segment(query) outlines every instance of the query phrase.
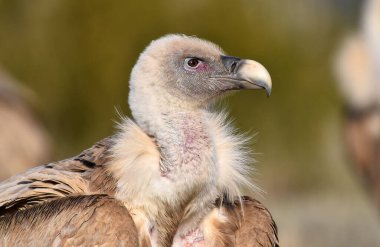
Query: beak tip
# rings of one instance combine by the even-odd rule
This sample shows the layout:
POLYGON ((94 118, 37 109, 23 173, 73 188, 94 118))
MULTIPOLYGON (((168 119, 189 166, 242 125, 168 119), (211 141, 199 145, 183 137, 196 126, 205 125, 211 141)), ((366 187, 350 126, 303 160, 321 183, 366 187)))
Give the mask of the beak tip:
POLYGON ((266 90, 266 94, 267 98, 269 98, 271 93, 271 91, 270 90, 266 90))
POLYGON ((266 94, 267 98, 269 98, 271 94, 272 89, 271 85, 271 81, 270 79, 270 83, 266 84, 269 85, 265 87, 266 94))
POLYGON ((267 97, 269 97, 271 93, 272 86, 272 82, 271 77, 269 73, 263 65, 255 61, 251 60, 242 60, 240 66, 238 70, 238 77, 250 83, 251 85, 246 88, 258 89, 261 88, 261 89, 265 89, 267 97))

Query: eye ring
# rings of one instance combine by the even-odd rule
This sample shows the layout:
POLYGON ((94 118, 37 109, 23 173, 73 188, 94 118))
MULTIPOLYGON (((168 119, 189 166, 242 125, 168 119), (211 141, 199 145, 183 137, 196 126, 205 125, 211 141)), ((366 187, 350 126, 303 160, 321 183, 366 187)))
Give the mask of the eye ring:
POLYGON ((191 58, 186 58, 185 61, 185 66, 186 66, 193 69, 198 67, 201 62, 201 60, 197 58, 193 57, 189 57, 191 58))

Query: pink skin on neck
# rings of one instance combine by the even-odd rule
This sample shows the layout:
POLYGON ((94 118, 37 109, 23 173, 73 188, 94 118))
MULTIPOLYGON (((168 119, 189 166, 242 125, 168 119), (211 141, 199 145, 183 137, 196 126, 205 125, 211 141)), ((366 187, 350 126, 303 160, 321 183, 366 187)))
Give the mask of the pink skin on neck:
POLYGON ((194 230, 189 232, 186 235, 182 236, 181 235, 182 246, 185 247, 205 247, 205 243, 203 234, 198 228, 194 230))

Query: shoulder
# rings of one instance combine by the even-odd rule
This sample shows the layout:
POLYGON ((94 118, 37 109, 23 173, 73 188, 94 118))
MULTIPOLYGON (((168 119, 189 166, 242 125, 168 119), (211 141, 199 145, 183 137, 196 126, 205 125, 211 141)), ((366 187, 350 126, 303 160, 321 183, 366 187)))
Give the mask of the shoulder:
MULTIPOLYGON (((96 183, 88 183, 92 180, 96 180, 96 174, 100 173, 108 159, 108 150, 112 144, 112 138, 106 138, 75 157, 33 168, 10 178, 0 183, 0 216, 11 213, 21 209, 54 199, 66 196, 72 194, 79 194, 97 192, 96 183)), ((112 186, 108 185, 110 192, 112 186)), ((103 182, 103 187, 107 188, 103 182)))

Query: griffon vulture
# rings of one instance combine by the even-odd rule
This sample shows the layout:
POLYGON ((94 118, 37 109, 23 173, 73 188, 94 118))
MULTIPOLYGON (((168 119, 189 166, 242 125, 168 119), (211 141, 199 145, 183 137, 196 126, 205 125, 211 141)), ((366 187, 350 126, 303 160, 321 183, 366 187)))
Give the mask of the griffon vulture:
POLYGON ((167 35, 151 43, 142 53, 132 71, 130 82, 129 103, 134 120, 125 118, 119 127, 118 133, 99 142, 76 157, 34 168, 11 178, 0 184, 0 246, 182 246, 278 246, 277 228, 268 210, 255 200, 241 195, 240 189, 245 186, 251 189, 255 186, 250 182, 249 151, 245 146, 245 139, 235 134, 232 128, 226 124, 224 115, 210 110, 210 104, 227 91, 245 89, 265 89, 269 96, 271 89, 271 79, 266 69, 257 62, 224 55, 223 51, 214 44, 198 38, 181 35, 167 35))
POLYGON ((347 149, 355 165, 356 170, 361 174, 362 178, 380 210, 380 0, 368 0, 363 9, 361 27, 360 31, 346 39, 337 57, 337 73, 339 77, 340 88, 345 98, 346 108, 345 126, 344 130, 347 149))

